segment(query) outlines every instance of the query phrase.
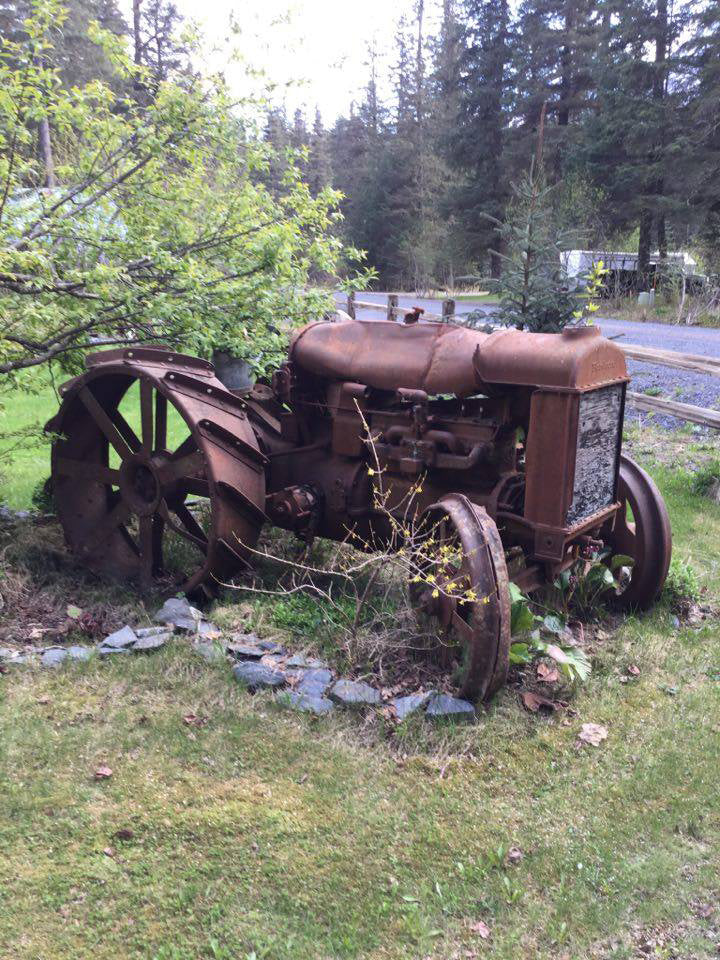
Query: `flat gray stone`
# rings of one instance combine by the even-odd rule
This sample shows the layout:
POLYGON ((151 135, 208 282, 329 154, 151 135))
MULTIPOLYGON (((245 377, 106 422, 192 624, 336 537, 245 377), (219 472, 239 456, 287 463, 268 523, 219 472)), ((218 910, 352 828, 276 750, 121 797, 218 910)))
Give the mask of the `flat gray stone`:
POLYGON ((276 688, 285 684, 287 678, 283 672, 252 661, 238 663, 233 669, 233 673, 236 679, 252 690, 263 688, 276 688))
MULTIPOLYGON (((254 638, 260 648, 267 654, 271 654, 281 656, 285 654, 286 652, 285 648, 280 644, 270 639, 260 639, 254 638)), ((250 636, 255 636, 251 634, 250 636)))
POLYGON ((294 691, 284 695, 282 699, 287 701, 288 706, 296 710, 317 715, 326 715, 333 711, 334 707, 332 701, 325 697, 299 693, 294 691))
POLYGON ((18 665, 26 665, 32 662, 30 656, 19 654, 1 662, 4 668, 18 665))
POLYGON ((99 655, 102 657, 113 655, 128 655, 132 653, 132 647, 113 647, 101 644, 97 649, 99 655))
POLYGON ((293 690, 299 694, 307 696, 323 698, 333 680, 333 674, 331 670, 327 669, 311 669, 304 672, 293 690))
POLYGON ((255 646, 249 643, 239 642, 226 643, 226 650, 235 658, 241 660, 259 660, 264 656, 264 652, 259 646, 255 646))
POLYGON ((193 648, 196 653, 208 662, 218 662, 224 660, 224 655, 222 650, 214 643, 210 641, 203 641, 193 645, 193 648))
POLYGON ((295 654, 286 661, 286 667, 291 668, 320 669, 328 668, 328 664, 324 661, 316 658, 307 657, 303 654, 295 654))
POLYGON ((456 722, 474 722, 476 714, 474 705, 467 701, 443 694, 437 694, 429 700, 425 711, 426 715, 434 719, 448 718, 456 722))
POLYGON ((380 693, 365 682, 341 679, 334 684, 329 694, 331 699, 342 706, 351 707, 360 707, 380 704, 380 693))
POLYGON ((104 648, 109 648, 122 649, 132 647, 137 641, 138 637, 132 628, 128 626, 124 627, 112 634, 106 637, 100 642, 100 646, 104 648))
POLYGON ((419 693, 393 699, 390 703, 395 708, 397 718, 400 722, 410 715, 422 709, 434 694, 433 690, 423 693, 419 693))
POLYGON ((172 635, 169 631, 165 633, 147 636, 139 638, 131 649, 133 653, 144 652, 149 652, 160 649, 165 646, 172 635))
POLYGON ((202 613, 191 605, 185 597, 179 598, 174 597, 168 599, 154 617, 157 622, 171 625, 177 629, 192 633, 197 633, 199 624, 202 619, 202 613))
POLYGON ((220 639, 222 635, 222 632, 216 625, 209 621, 204 620, 200 620, 197 625, 197 634, 209 640, 220 639))
POLYGON ((79 645, 70 645, 66 650, 68 658, 81 661, 89 660, 93 652, 92 648, 79 645))
POLYGON ((40 661, 41 665, 45 667, 59 667, 68 656, 67 650, 63 648, 50 648, 43 651, 40 661))
POLYGON ((168 634, 168 630, 166 626, 159 626, 140 628, 135 628, 134 631, 138 638, 142 638, 159 635, 168 634))
POLYGON ((15 657, 16 651, 9 649, 11 648, 0 647, 0 662, 13 659, 15 657))

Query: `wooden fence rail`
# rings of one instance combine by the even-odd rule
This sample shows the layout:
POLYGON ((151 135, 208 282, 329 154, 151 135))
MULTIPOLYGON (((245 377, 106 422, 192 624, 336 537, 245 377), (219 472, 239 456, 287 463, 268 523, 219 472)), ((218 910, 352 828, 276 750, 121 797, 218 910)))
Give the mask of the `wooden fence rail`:
MULTIPOLYGON (((720 358, 689 354, 632 344, 618 344, 627 357, 639 361, 693 372, 720 378, 720 358)), ((626 398, 634 408, 653 413, 663 413, 685 421, 720 430, 720 411, 629 391, 626 398)), ((386 303, 356 300, 354 292, 348 295, 347 312, 354 318, 356 308, 377 310, 385 313, 388 320, 413 313, 415 309, 399 307, 397 294, 388 294, 386 303)), ((447 299, 442 302, 442 314, 423 312, 423 320, 448 321, 455 317, 455 300, 447 299)))

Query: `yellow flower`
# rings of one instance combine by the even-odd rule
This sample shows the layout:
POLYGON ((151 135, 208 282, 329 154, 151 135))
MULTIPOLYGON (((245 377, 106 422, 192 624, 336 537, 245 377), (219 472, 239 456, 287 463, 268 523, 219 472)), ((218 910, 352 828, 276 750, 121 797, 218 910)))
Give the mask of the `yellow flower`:
POLYGON ((368 468, 368 475, 372 477, 373 476, 375 475, 375 470, 371 468, 368 468))
POLYGON ((432 594, 431 594, 433 598, 437 598, 439 595, 439 591, 436 587, 432 592, 432 594))

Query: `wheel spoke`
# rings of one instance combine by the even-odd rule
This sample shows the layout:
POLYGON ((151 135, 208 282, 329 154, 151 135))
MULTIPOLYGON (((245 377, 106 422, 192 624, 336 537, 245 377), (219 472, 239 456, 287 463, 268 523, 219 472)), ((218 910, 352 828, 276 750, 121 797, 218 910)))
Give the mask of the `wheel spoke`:
POLYGON ((167 401, 164 395, 157 391, 155 393, 155 449, 160 450, 164 450, 167 445, 167 401))
MULTIPOLYGON (((119 423, 110 418, 88 387, 84 387, 79 391, 79 396, 93 420, 119 455, 123 460, 129 458, 132 453, 131 447, 124 436, 119 423)), ((127 428, 126 423, 119 413, 119 411, 115 411, 115 416, 121 419, 127 428)))
POLYGON ((179 483, 179 487, 184 494, 190 494, 202 497, 209 498, 210 494, 210 488, 208 479, 195 477, 182 478, 179 483))
POLYGON ((161 516, 154 514, 152 519, 153 523, 152 528, 153 545, 152 543, 153 567, 153 573, 157 575, 161 574, 164 568, 163 547, 164 522, 161 516))
POLYGON ((191 478, 201 473, 204 469, 205 463, 203 455, 200 451, 196 451, 185 456, 179 459, 172 459, 164 463, 158 470, 158 477, 163 486, 184 478, 191 478))
POLYGON ((58 458, 55 463, 55 469, 58 474, 75 478, 86 479, 104 484, 117 485, 119 481, 119 471, 98 463, 82 461, 65 458, 58 458))
POLYGON ((84 548, 85 552, 91 553, 107 540, 120 525, 125 523, 130 516, 131 510, 124 501, 120 500, 114 505, 110 511, 95 527, 91 535, 85 543, 84 548))
POLYGON ((203 533, 202 539, 195 536, 182 525, 176 522, 170 514, 167 503, 163 500, 158 507, 158 511, 164 522, 168 527, 176 533, 195 545, 205 554, 207 550, 207 541, 203 533))
POLYGON ((140 517, 139 523, 140 529, 140 579, 144 586, 148 586, 152 583, 153 567, 153 517, 140 517))
POLYGON ((635 558, 637 554, 637 540, 636 527, 635 523, 627 521, 627 508, 625 505, 625 509, 621 509, 616 518, 613 534, 613 545, 615 554, 623 554, 635 558))
POLYGON ((451 624, 452 628, 458 633, 463 643, 470 643, 473 638, 473 632, 470 626, 460 615, 455 609, 452 615, 451 624))
POLYGON ((153 450, 153 388, 150 380, 144 378, 140 380, 140 399, 141 421, 142 451, 148 456, 153 450))
POLYGON ((171 508, 189 533, 197 539, 207 545, 207 538, 203 529, 184 503, 172 504, 171 508))
POLYGON ((181 459, 191 452, 197 450, 197 444, 192 434, 190 434, 178 447, 171 455, 171 460, 181 459))

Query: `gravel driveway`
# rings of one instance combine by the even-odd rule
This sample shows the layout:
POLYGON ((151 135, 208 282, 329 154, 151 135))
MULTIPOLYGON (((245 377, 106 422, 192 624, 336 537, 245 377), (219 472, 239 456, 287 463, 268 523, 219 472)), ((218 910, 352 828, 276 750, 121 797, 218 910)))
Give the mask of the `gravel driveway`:
MULTIPOLYGON (((607 337, 618 337, 620 343, 629 343, 679 352, 720 357, 720 329, 669 325, 649 322, 642 323, 597 317, 596 323, 607 337)), ((659 390, 662 397, 713 409, 720 409, 720 378, 628 359, 628 368, 632 378, 631 390, 638 392, 659 390)), ((419 306, 431 313, 441 314, 441 301, 400 295, 398 305, 408 307, 419 306)), ((457 315, 461 317, 481 308, 491 318, 493 306, 481 302, 457 301, 457 315)), ((675 429, 685 424, 675 418, 653 414, 652 423, 675 429)), ((363 293, 356 296, 359 300, 386 304, 388 295, 379 293, 363 293)), ((380 311, 357 309, 358 319, 385 319, 380 311)), ((649 415, 633 410, 632 416, 644 419, 649 415)), ((338 295, 338 306, 345 308, 344 297, 338 295)), ((696 427, 704 432, 706 428, 696 427)))

